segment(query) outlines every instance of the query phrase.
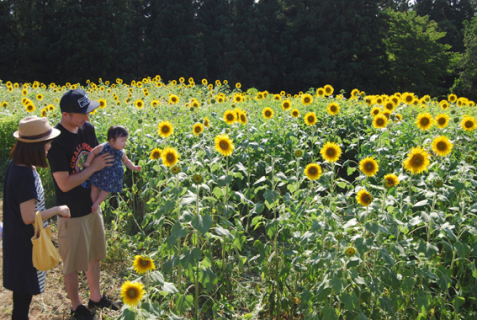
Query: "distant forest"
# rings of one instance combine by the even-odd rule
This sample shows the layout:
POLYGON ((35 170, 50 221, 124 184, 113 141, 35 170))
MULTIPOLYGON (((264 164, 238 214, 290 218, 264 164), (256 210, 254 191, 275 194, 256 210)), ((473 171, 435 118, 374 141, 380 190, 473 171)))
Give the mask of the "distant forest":
POLYGON ((330 84, 338 91, 343 89, 346 95, 355 87, 370 94, 405 92, 442 97, 450 92, 477 100, 477 35, 476 0, 419 0, 415 1, 391 0, 206 0, 199 1, 185 0, 0 0, 0 77, 2 81, 55 83, 96 81, 100 78, 113 81, 118 77, 127 82, 149 76, 160 75, 165 82, 182 77, 193 77, 198 84, 201 79, 241 82, 243 88, 294 93, 330 84))

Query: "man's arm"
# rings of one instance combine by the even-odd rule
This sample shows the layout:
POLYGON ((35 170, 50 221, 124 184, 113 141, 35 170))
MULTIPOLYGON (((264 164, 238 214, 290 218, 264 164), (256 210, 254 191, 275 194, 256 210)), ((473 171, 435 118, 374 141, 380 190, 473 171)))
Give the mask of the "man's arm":
POLYGON ((58 186, 62 192, 67 192, 80 185, 90 177, 93 173, 102 169, 107 166, 113 166, 113 155, 107 153, 102 155, 95 158, 89 167, 78 173, 70 175, 68 171, 58 171, 53 173, 53 176, 58 186))

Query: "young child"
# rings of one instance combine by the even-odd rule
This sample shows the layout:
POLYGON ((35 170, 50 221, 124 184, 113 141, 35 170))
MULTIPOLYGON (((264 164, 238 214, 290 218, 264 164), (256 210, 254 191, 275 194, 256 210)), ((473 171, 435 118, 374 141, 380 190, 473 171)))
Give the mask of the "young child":
POLYGON ((124 150, 127 143, 128 135, 127 129, 123 126, 117 125, 109 128, 108 133, 108 142, 99 145, 92 149, 83 165, 85 167, 89 167, 96 155, 97 156, 106 153, 111 153, 114 157, 114 164, 92 174, 90 178, 91 186, 91 198, 93 202, 92 208, 92 212, 96 212, 100 205, 108 196, 110 192, 122 192, 124 170, 121 164, 123 164, 129 169, 135 171, 141 171, 141 167, 133 164, 128 158, 124 150))

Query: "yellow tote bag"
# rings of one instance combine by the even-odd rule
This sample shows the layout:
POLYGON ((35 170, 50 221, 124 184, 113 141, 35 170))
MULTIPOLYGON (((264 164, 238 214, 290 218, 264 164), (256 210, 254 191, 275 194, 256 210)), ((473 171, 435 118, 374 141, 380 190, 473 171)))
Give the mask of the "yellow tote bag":
POLYGON ((51 231, 50 227, 44 228, 42 218, 39 210, 35 215, 35 223, 34 221, 35 234, 31 239, 33 246, 32 255, 32 259, 33 265, 37 270, 41 271, 45 271, 53 268, 59 263, 60 257, 57 250, 53 244, 51 240, 51 231))

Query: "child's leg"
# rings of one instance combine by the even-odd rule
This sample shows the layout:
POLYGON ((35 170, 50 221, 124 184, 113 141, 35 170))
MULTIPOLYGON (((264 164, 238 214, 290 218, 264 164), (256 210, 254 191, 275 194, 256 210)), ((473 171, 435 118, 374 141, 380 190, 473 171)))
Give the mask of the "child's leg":
POLYGON ((110 193, 106 191, 101 191, 95 202, 93 203, 92 210, 93 213, 97 211, 101 203, 105 200, 106 200, 110 193))
POLYGON ((97 199, 98 198, 100 193, 100 189, 97 187, 93 185, 91 185, 91 199, 93 203, 95 203, 97 199))

